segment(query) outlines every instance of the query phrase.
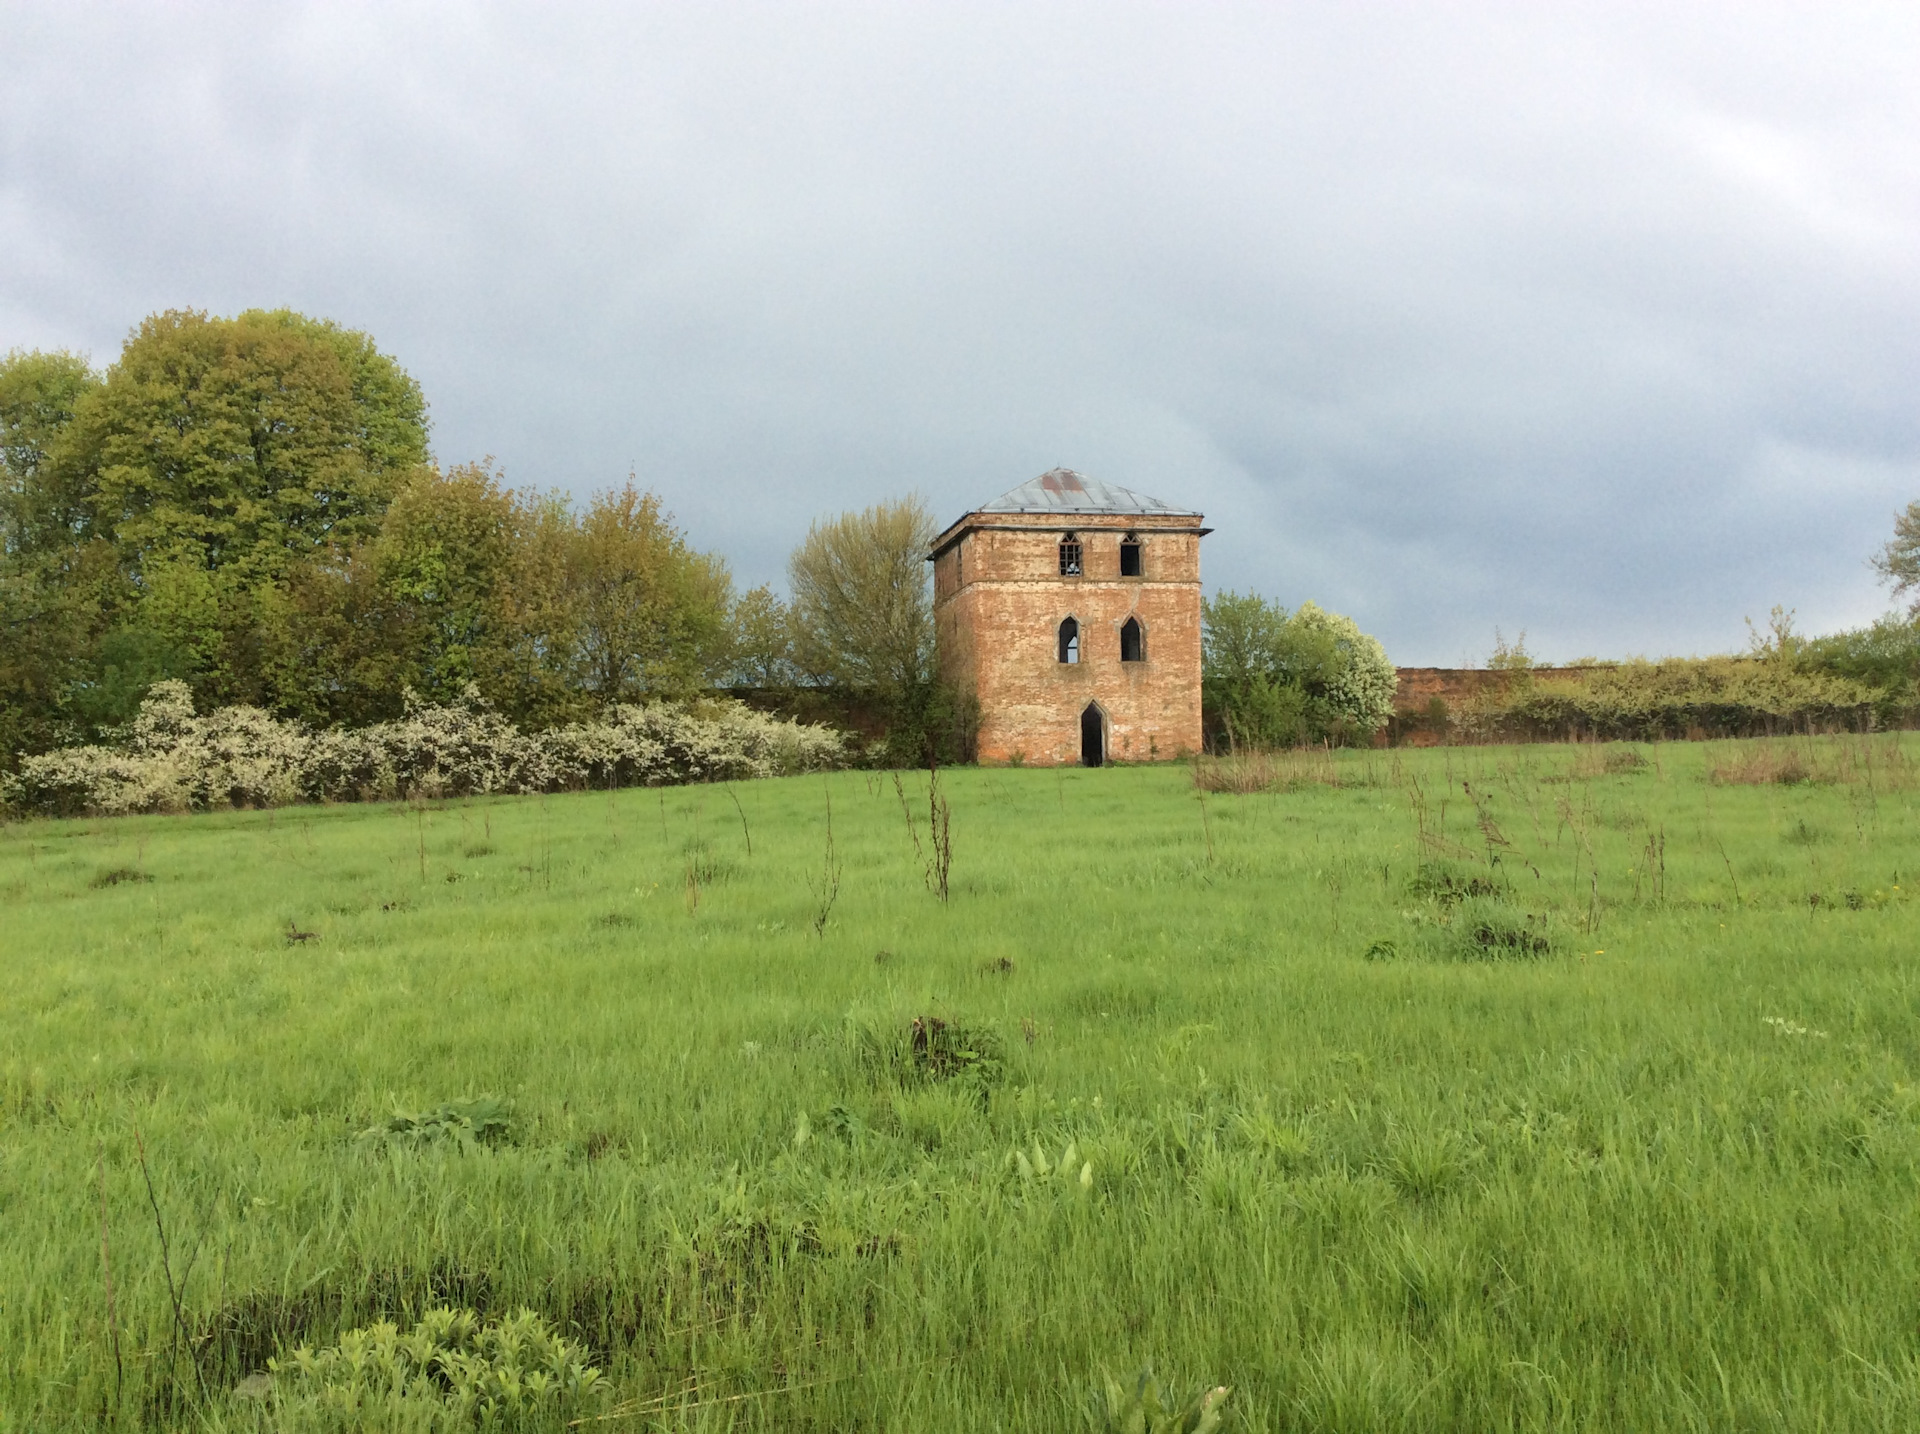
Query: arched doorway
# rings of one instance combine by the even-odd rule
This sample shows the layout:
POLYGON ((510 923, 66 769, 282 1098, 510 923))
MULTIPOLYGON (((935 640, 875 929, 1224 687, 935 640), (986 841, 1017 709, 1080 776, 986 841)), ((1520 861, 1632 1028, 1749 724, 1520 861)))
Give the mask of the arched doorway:
POLYGON ((1097 704, 1090 703, 1081 714, 1081 761, 1084 766, 1099 767, 1105 763, 1105 744, 1104 717, 1097 704))

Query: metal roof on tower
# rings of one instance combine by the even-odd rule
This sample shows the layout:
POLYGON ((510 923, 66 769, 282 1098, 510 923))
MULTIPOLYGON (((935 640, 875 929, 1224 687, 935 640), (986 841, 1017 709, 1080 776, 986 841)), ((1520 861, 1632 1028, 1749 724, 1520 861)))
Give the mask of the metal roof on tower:
POLYGON ((999 514, 1079 513, 1084 514, 1152 514, 1174 516, 1201 516, 1192 510, 1176 508, 1157 499, 1087 477, 1069 468, 1056 468, 1013 489, 976 510, 981 513, 999 514))

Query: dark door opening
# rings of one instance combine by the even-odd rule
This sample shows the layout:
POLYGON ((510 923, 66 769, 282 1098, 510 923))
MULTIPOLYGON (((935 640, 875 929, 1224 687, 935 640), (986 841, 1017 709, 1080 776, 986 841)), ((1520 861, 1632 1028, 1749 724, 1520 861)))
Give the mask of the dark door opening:
POLYGON ((1082 713, 1081 719, 1082 765, 1089 767, 1101 767, 1104 762, 1104 725, 1101 713, 1097 706, 1090 704, 1082 713))

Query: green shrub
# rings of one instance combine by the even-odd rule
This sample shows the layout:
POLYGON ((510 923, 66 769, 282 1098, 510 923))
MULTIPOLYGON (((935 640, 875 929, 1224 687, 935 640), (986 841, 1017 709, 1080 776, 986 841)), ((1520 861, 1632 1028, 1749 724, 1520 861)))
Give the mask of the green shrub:
POLYGON ((1885 729, 1910 726, 1920 717, 1920 617, 1892 613, 1869 626, 1809 640, 1802 651, 1801 660, 1812 669, 1863 684, 1874 692, 1875 724, 1885 729))
POLYGON ((428 1310, 409 1333, 386 1321, 345 1333, 337 1344, 316 1351, 300 1346, 287 1359, 270 1361, 272 1384, 267 1403, 274 1431, 408 1430, 428 1434, 454 1430, 556 1428, 598 1406, 607 1387, 600 1371, 589 1364, 587 1350, 552 1331, 541 1317, 527 1309, 497 1322, 484 1322, 471 1310, 440 1307, 428 1310))
POLYGON ((360 1133, 360 1142, 398 1147, 416 1147, 447 1144, 463 1147, 492 1146, 504 1143, 510 1135, 510 1109, 501 1098, 487 1095, 444 1103, 430 1110, 416 1113, 399 1112, 360 1133))
POLYGON ((1227 592, 1206 601, 1203 608, 1203 704, 1216 746, 1288 747, 1305 743, 1365 744, 1391 715, 1397 676, 1381 645, 1346 617, 1326 612, 1309 601, 1291 613, 1258 595, 1227 592))

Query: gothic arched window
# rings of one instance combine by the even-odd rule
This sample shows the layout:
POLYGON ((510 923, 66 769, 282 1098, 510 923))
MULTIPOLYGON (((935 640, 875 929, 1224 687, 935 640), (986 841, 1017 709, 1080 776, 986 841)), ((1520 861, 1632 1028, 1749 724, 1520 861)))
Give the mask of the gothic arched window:
POLYGON ((1082 545, 1076 536, 1069 534, 1062 539, 1059 545, 1059 571, 1061 576, 1079 576, 1083 574, 1083 562, 1082 545))
POLYGON ((1060 625, 1058 632, 1058 662, 1065 664, 1074 664, 1080 661, 1080 628, 1076 619, 1068 616, 1060 625))
POLYGON ((1136 618, 1129 617, 1120 629, 1121 662, 1144 662, 1144 637, 1143 630, 1136 618))

